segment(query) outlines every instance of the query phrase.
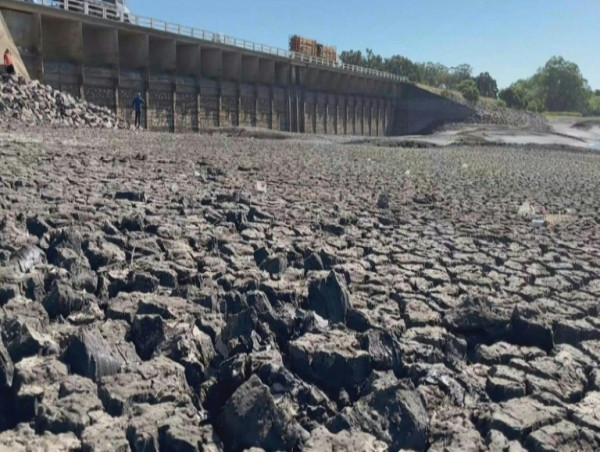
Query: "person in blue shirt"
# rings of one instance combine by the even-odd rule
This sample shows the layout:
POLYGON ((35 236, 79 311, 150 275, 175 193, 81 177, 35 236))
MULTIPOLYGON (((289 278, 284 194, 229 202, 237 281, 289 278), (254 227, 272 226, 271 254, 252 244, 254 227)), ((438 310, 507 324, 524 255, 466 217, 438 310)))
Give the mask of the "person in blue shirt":
POLYGON ((141 98, 141 94, 139 93, 138 92, 133 100, 132 104, 135 111, 135 129, 139 129, 141 117, 141 114, 142 108, 145 104, 144 100, 141 98))

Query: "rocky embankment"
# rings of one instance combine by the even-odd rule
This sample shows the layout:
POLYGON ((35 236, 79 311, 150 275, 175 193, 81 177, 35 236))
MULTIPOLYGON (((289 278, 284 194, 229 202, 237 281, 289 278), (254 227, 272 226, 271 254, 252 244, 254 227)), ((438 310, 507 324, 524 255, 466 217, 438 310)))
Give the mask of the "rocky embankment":
POLYGON ((51 86, 41 84, 37 81, 26 82, 22 77, 4 75, 0 84, 0 115, 21 121, 30 125, 55 125, 73 127, 87 127, 113 129, 118 127, 118 121, 114 114, 107 107, 100 107, 73 97, 69 94, 54 90, 51 86))
POLYGON ((600 160, 593 154, 506 147, 457 147, 442 149, 388 149, 335 143, 308 138, 272 140, 193 135, 137 134, 121 131, 14 128, 0 136, 0 450, 121 451, 219 451, 223 450, 396 451, 403 449, 441 451, 598 450, 600 446, 600 321, 598 317, 600 292, 599 187, 600 160))
POLYGON ((545 132, 551 130, 544 116, 538 113, 524 111, 501 107, 487 103, 478 102, 477 105, 470 107, 475 109, 476 115, 469 120, 469 122, 483 124, 488 124, 511 127, 516 127, 525 129, 536 132, 545 132))

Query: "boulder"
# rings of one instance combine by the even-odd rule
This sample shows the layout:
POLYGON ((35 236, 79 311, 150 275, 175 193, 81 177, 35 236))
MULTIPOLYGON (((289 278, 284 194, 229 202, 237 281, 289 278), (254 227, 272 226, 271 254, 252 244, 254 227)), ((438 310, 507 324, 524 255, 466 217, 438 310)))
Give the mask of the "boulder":
POLYGON ((91 380, 77 375, 71 375, 66 377, 59 383, 58 388, 46 391, 41 402, 37 405, 35 423, 37 432, 49 431, 55 434, 73 432, 79 437, 86 427, 92 423, 93 419, 90 413, 102 409, 102 405, 97 395, 97 387, 91 380))
POLYGON ((422 450, 426 449, 429 439, 429 418, 421 397, 409 380, 399 380, 391 373, 384 373, 380 375, 374 375, 363 396, 353 405, 345 408, 329 423, 329 429, 335 433, 348 430, 368 431, 378 439, 385 442, 391 450, 409 449, 422 450))
POLYGON ((241 450, 252 447, 259 447, 269 450, 292 450, 309 434, 293 421, 292 414, 276 404, 267 386, 263 384, 257 376, 253 375, 250 379, 240 386, 226 403, 219 419, 220 430, 223 438, 231 450, 241 450))
POLYGON ((351 390, 366 380, 370 375, 372 368, 371 358, 368 353, 361 349, 357 339, 353 334, 338 330, 333 330, 323 334, 317 334, 309 333, 289 343, 289 356, 292 370, 301 376, 315 382, 324 389, 336 392, 342 389, 351 390))
POLYGON ((352 308, 350 295, 344 278, 334 271, 331 271, 327 277, 314 280, 309 283, 309 291, 307 303, 308 308, 314 311, 321 316, 329 320, 333 323, 345 323, 348 310, 352 308))
POLYGON ((348 431, 342 431, 335 434, 331 432, 321 425, 310 433, 310 438, 304 446, 304 452, 334 452, 338 451, 367 452, 388 452, 388 446, 383 442, 378 440, 372 435, 368 433, 354 430, 348 431))
POLYGON ((65 354, 64 360, 70 367, 71 371, 96 381, 103 377, 115 374, 127 365, 137 363, 140 359, 131 343, 125 341, 126 328, 118 321, 108 320, 104 324, 81 328, 77 334, 72 337, 65 354))
POLYGON ((177 403, 190 403, 190 391, 185 378, 185 371, 182 366, 165 357, 158 357, 151 360, 127 366, 120 373, 100 378, 98 394, 103 403, 105 410, 113 416, 120 416, 129 412, 133 405, 138 403, 157 404, 170 402, 177 403))
POLYGON ((500 431, 510 440, 522 440, 534 430, 557 422, 565 418, 567 413, 565 409, 557 406, 546 406, 539 401, 529 397, 521 397, 512 399, 502 403, 494 409, 488 424, 488 428, 500 431))

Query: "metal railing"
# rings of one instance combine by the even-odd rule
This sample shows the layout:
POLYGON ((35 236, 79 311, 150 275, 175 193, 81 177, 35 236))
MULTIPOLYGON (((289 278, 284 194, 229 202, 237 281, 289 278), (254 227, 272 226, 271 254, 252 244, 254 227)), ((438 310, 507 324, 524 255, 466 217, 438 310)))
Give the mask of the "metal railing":
POLYGON ((162 20, 132 14, 121 7, 103 1, 67 0, 11 0, 18 2, 38 4, 50 8, 56 8, 110 20, 118 21, 154 30, 175 34, 181 36, 228 45, 246 50, 272 55, 317 65, 340 69, 346 71, 394 81, 409 82, 407 77, 353 65, 333 61, 258 43, 196 28, 172 23, 162 20))

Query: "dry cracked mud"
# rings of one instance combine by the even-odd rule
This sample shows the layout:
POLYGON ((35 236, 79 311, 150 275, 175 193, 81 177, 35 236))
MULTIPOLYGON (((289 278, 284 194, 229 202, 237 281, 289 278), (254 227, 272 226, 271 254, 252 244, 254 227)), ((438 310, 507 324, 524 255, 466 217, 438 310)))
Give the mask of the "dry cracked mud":
POLYGON ((407 148, 355 143, 332 138, 286 136, 262 139, 224 134, 178 135, 99 130, 29 127, 5 121, 0 148, 0 450, 129 451, 198 451, 244 450, 371 451, 426 450, 439 451, 598 450, 600 446, 600 240, 600 156, 592 153, 536 146, 452 146, 444 148, 407 148))

